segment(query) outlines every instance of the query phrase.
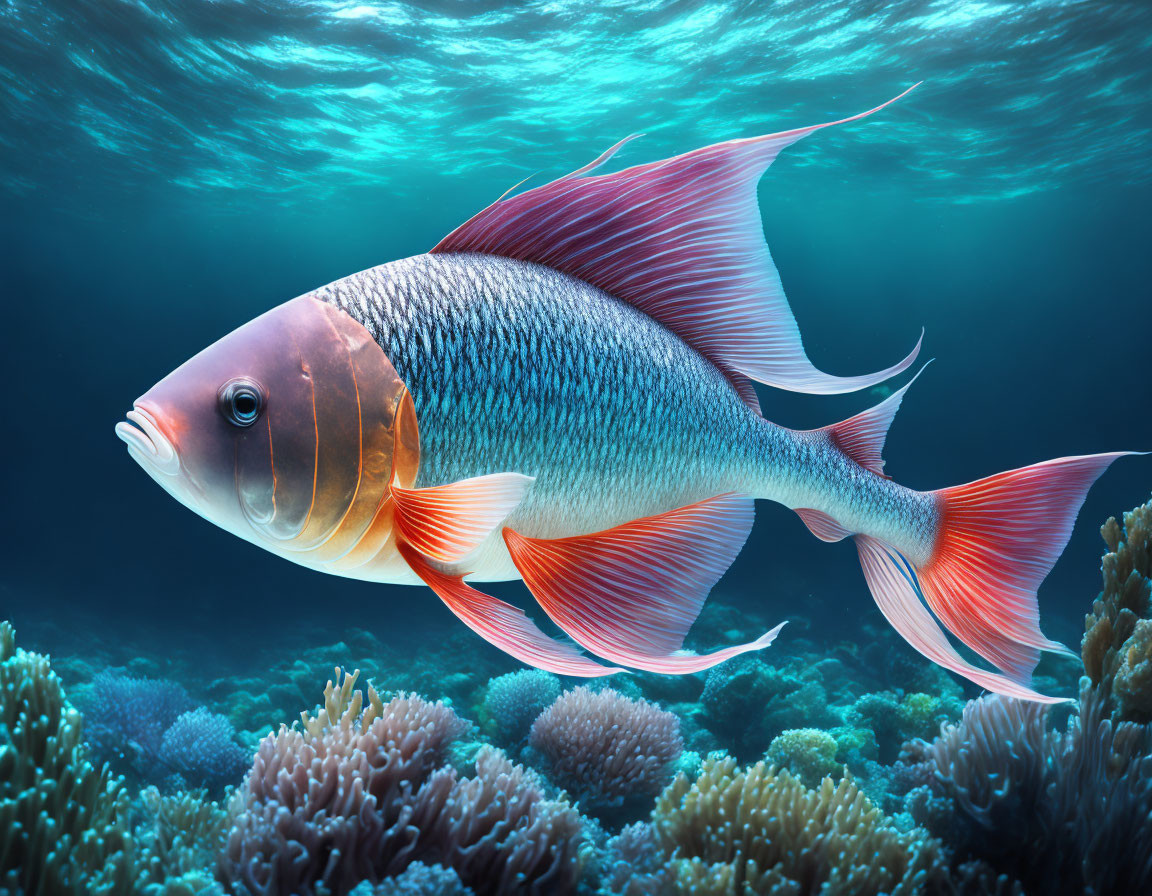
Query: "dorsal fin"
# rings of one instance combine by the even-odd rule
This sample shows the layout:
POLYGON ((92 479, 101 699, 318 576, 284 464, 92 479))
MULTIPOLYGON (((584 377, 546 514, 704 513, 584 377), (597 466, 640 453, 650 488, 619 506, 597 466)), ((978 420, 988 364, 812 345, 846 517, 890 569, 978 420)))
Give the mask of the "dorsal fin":
POLYGON ((915 360, 920 344, 900 363, 868 376, 836 377, 817 370, 807 357, 763 235, 756 190, 759 179, 782 149, 820 128, 865 117, 895 101, 898 97, 867 112, 835 122, 708 146, 679 156, 603 175, 581 176, 605 162, 626 140, 582 168, 555 181, 496 202, 453 231, 430 251, 434 253, 477 252, 539 263, 585 281, 637 307, 668 327, 732 378, 738 373, 763 383, 795 391, 828 394, 848 392, 872 386, 906 369, 915 360))
POLYGON ((888 431, 906 392, 929 364, 925 364, 909 382, 875 406, 843 421, 815 431, 825 433, 836 447, 861 466, 875 473, 883 476, 884 461, 882 455, 888 431))

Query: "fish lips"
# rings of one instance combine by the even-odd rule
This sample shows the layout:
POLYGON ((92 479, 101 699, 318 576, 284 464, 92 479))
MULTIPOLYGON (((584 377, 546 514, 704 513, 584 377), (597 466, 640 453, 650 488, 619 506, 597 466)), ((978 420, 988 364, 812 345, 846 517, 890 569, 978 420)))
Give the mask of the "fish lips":
POLYGON ((127 413, 127 419, 116 424, 115 431, 117 436, 128 445, 129 455, 163 484, 159 476, 176 476, 182 471, 179 455, 171 439, 162 431, 156 411, 143 402, 136 401, 132 410, 127 413))

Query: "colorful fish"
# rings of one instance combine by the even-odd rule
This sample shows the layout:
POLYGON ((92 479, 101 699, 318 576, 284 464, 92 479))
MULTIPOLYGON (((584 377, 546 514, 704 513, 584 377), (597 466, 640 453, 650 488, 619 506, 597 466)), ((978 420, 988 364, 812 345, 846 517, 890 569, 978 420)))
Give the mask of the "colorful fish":
POLYGON ((752 381, 806 393, 844 393, 873 386, 910 368, 920 351, 875 374, 836 378, 809 362, 761 231, 757 181, 782 149, 828 124, 714 145, 615 173, 592 175, 626 140, 573 174, 490 205, 426 253, 363 271, 289 301, 241 327, 186 362, 141 397, 116 429, 134 459, 173 496, 207 519, 252 543, 309 568, 369 581, 428 585, 474 632, 527 664, 568 676, 601 676, 627 669, 692 673, 771 643, 781 626, 748 643, 697 656, 680 649, 710 590, 741 550, 752 526, 757 497, 788 505, 825 542, 854 537, 869 588, 885 617, 923 656, 995 692, 1051 703, 1028 685, 1041 651, 1070 652, 1040 632, 1035 591, 1064 548, 1086 490, 1120 453, 1063 458, 928 493, 905 488, 883 474, 882 447, 907 385, 870 410, 821 430, 793 431, 762 418, 752 381), (607 666, 539 630, 523 612, 472 587, 475 582, 521 579, 556 625, 607 666), (999 670, 995 673, 964 660, 936 622, 999 670))

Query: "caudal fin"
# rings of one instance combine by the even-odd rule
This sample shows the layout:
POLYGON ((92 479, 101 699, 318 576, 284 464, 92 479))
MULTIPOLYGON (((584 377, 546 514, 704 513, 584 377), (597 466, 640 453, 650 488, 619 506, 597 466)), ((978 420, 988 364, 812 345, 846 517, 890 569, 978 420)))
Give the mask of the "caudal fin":
POLYGON ((1066 647, 1045 637, 1040 630, 1036 592, 1068 542, 1077 513, 1090 486, 1114 460, 1132 451, 1056 459, 936 492, 939 524, 930 560, 917 566, 886 542, 867 536, 857 536, 857 545, 870 590, 888 621, 924 656, 992 691, 1031 700, 1055 702, 1028 687, 1041 650, 1071 654, 1066 647), (920 601, 924 600, 948 630, 969 647, 1003 671, 1003 676, 978 668, 961 658, 920 601))

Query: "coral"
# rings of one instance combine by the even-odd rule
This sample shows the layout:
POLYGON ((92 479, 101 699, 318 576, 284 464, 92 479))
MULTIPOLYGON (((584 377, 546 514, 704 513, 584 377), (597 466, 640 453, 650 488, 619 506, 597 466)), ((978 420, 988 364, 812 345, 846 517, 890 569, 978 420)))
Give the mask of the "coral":
POLYGON ((483 710, 491 724, 491 730, 502 742, 511 746, 519 745, 527 738, 533 722, 561 693, 560 679, 551 673, 534 669, 523 669, 518 671, 499 676, 491 680, 486 689, 483 704, 483 710))
POLYGON ((359 672, 339 677, 340 685, 328 682, 324 705, 315 716, 302 714, 300 727, 284 728, 262 741, 250 772, 231 802, 233 825, 219 860, 218 875, 231 891, 258 894, 313 894, 321 885, 334 896, 340 896, 365 879, 373 884, 404 869, 436 836, 436 821, 448 801, 456 774, 440 767, 449 743, 467 728, 449 707, 404 694, 384 704, 372 687, 368 687, 366 707, 363 692, 353 689, 359 672))
POLYGON ((626 802, 657 794, 671 775, 670 765, 681 755, 683 748, 677 717, 646 701, 629 699, 608 688, 595 692, 582 685, 563 694, 534 722, 530 737, 531 746, 543 754, 551 779, 577 796, 594 815, 619 817, 628 813, 609 810, 625 808, 626 802))
POLYGON ((667 862, 660 850, 652 826, 646 822, 637 822, 624 827, 607 842, 601 867, 602 890, 613 896, 657 896, 667 890, 667 862))
POLYGON ((1081 698, 1081 714, 1063 735, 1047 729, 1048 707, 992 696, 969 703, 959 724, 947 727, 932 745, 905 750, 905 762, 917 762, 932 772, 930 789, 950 803, 951 813, 943 816, 937 807, 917 820, 949 839, 958 862, 975 860, 1028 892, 1057 895, 1149 892, 1152 886, 1152 726, 1113 722, 1104 716, 1106 704, 1086 679, 1081 698))
POLYGON ((182 876, 201 875, 213 865, 227 833, 228 814, 220 805, 207 799, 204 791, 164 795, 155 787, 148 787, 140 795, 148 816, 147 822, 136 829, 136 837, 144 846, 140 860, 139 885, 149 884, 155 888, 182 876))
POLYGON ((123 820, 127 812, 127 795, 122 782, 91 763, 82 740, 81 717, 68 703, 60 682, 45 656, 16 649, 13 628, 6 622, 0 623, 0 891, 7 893, 48 894, 130 894, 136 869, 133 845, 123 820))
POLYGON ((427 865, 421 862, 413 862, 406 870, 396 877, 389 878, 374 886, 367 883, 360 884, 351 891, 351 896, 473 896, 474 891, 464 885, 455 870, 439 865, 427 865))
POLYGON ((238 784, 251 762, 251 754, 235 742, 232 724, 225 716, 214 714, 202 706, 192 711, 182 713, 165 732, 159 746, 158 757, 164 766, 180 776, 186 786, 206 789, 218 795, 226 785, 238 784))
POLYGON ((708 672, 700 699, 706 726, 740 758, 750 758, 762 754, 779 728, 774 729, 765 719, 769 711, 775 709, 804 684, 799 678, 769 664, 758 654, 745 654, 723 663, 708 672))
POLYGON ((838 744, 835 738, 827 732, 813 728, 788 729, 776 737, 769 746, 766 756, 767 761, 773 765, 786 768, 807 787, 816 787, 821 779, 841 769, 841 765, 837 763, 838 744))
POLYGON ((1152 619, 1152 501, 1125 514, 1122 525, 1111 517, 1100 530, 1109 550, 1102 560, 1103 588, 1085 622, 1085 632, 1081 646, 1082 659, 1096 699, 1101 702, 1113 721, 1152 722, 1152 638, 1147 621, 1152 619))
POLYGON ((817 789, 809 790, 787 771, 774 769, 761 762, 743 770, 731 757, 706 761, 694 783, 681 775, 659 796, 652 820, 659 845, 670 862, 669 893, 788 894, 822 894, 826 896, 917 893, 944 874, 935 842, 898 831, 859 791, 849 775, 836 784, 826 777, 817 789))
POLYGON ((114 670, 104 670, 95 677, 81 705, 86 721, 88 743, 98 761, 109 763, 115 771, 143 782, 160 783, 171 773, 158 756, 164 734, 181 714, 195 708, 194 702, 181 684, 163 679, 150 679, 129 677, 114 670))
POLYGON ((953 695, 939 697, 917 692, 901 696, 889 690, 864 695, 855 701, 847 713, 850 723, 859 729, 868 729, 873 733, 879 762, 889 764, 895 761, 904 742, 914 738, 931 738, 939 731, 942 724, 960 717, 964 703, 953 695))
POLYGON ((518 893, 537 893, 562 896, 574 892, 583 862, 580 846, 584 836, 581 815, 565 800, 546 799, 541 783, 529 769, 515 764, 496 748, 486 747, 476 756, 475 777, 459 780, 440 815, 441 841, 437 852, 479 896, 518 893))

